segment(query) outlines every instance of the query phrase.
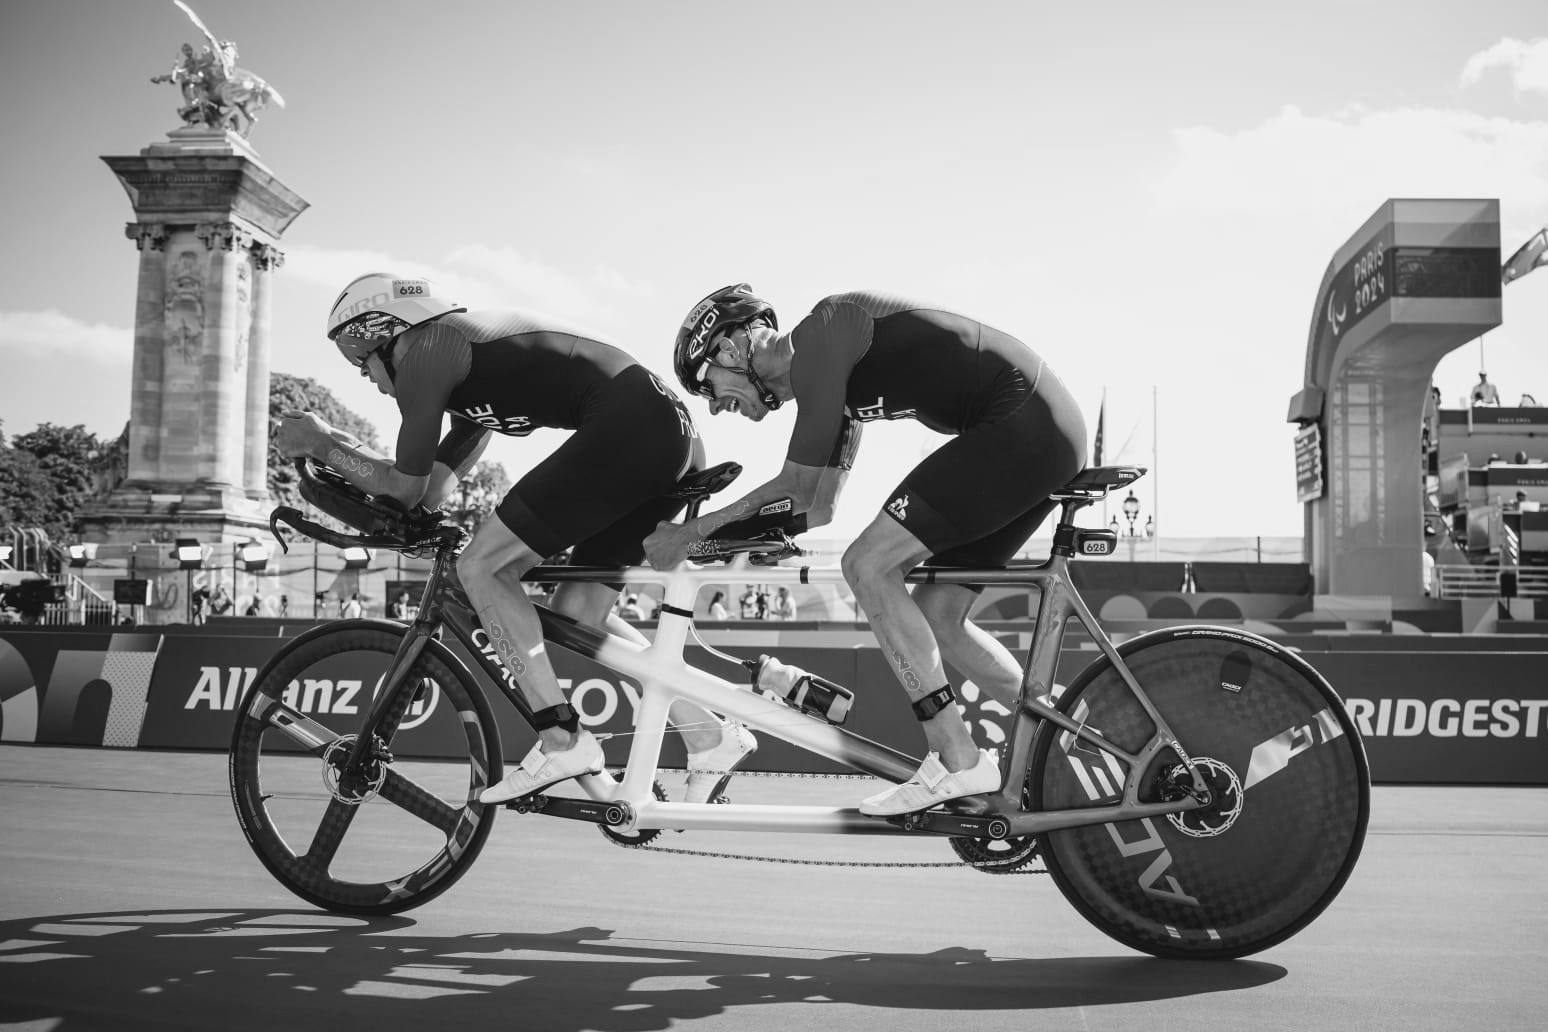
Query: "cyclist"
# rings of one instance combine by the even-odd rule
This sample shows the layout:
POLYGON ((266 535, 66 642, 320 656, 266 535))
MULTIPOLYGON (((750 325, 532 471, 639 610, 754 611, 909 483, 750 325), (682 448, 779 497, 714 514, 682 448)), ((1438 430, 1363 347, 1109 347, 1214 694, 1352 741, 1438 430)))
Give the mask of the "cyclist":
MULTIPOLYGON (((542 426, 575 431, 516 483, 460 554, 455 573, 497 652, 532 706, 539 742, 505 779, 480 795, 483 802, 501 802, 603 767, 603 749, 566 701, 544 648, 538 614, 520 582, 525 571, 572 545, 572 564, 608 566, 636 565, 643 559, 642 538, 659 520, 673 518, 682 504, 666 495, 684 473, 704 467, 704 447, 682 402, 661 380, 623 351, 583 331, 521 311, 468 311, 439 297, 424 279, 375 272, 355 279, 339 294, 327 318, 326 333, 346 358, 396 402, 402 418, 394 457, 384 457, 310 413, 287 413, 275 439, 281 453, 323 461, 365 492, 393 498, 406 506, 439 504, 480 457, 492 432, 521 437, 542 426), (440 435, 446 413, 451 415, 449 431, 440 435)), ((744 726, 717 718, 690 704, 678 701, 671 712, 689 751, 688 801, 700 802, 757 747, 744 726)), ((575 582, 560 585, 551 604, 553 611, 647 644, 641 633, 609 615, 621 585, 575 582)))
POLYGON ((1056 505, 1048 497, 1082 470, 1085 447, 1085 420, 1069 391, 1031 348, 1003 332, 947 310, 876 292, 829 295, 791 331, 780 333, 773 307, 741 283, 714 292, 692 308, 675 338, 674 368, 684 387, 710 400, 711 413, 733 412, 756 422, 787 401, 799 407, 780 474, 726 507, 681 525, 663 524, 646 540, 646 554, 657 568, 682 562, 695 542, 752 513, 782 508, 797 515, 796 531, 828 522, 866 421, 911 418, 951 438, 910 472, 842 558, 842 570, 920 720, 930 751, 915 778, 861 802, 860 811, 877 817, 916 812, 948 800, 997 790, 1001 783, 995 756, 977 748, 955 705, 956 692, 945 676, 943 657, 1003 705, 1014 709, 1020 691, 1021 669, 1007 649, 967 618, 978 589, 958 585, 922 584, 910 595, 904 575, 927 559, 940 566, 997 566, 1009 560, 1056 505))

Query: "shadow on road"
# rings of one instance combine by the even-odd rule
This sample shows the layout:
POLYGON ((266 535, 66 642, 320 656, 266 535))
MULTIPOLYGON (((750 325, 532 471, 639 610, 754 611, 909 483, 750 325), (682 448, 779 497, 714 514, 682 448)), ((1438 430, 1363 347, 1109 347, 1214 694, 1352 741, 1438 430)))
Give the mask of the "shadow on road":
POLYGON ((976 949, 952 948, 925 954, 867 953, 838 955, 744 944, 616 939, 604 928, 580 928, 546 934, 497 933, 439 936, 415 933, 415 922, 401 918, 360 919, 310 912, 270 911, 85 913, 0 922, 0 1022, 34 1022, 46 1029, 219 1027, 291 1032, 348 1027, 436 1029, 500 1024, 556 1032, 635 1032, 765 1004, 843 1004, 924 1011, 1033 1010, 1132 1003, 1250 988, 1280 979, 1285 969, 1253 960, 1223 963, 1168 961, 1139 957, 1034 959, 995 959, 976 949))

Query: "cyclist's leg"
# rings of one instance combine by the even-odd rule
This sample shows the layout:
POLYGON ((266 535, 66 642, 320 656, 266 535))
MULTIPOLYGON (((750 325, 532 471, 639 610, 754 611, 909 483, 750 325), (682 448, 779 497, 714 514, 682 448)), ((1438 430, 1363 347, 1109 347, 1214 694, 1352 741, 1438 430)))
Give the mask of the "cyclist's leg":
MULTIPOLYGON (((564 483, 548 485, 556 503, 544 511, 551 526, 570 528, 573 564, 608 567, 639 565, 644 559, 643 539, 661 522, 676 517, 684 503, 668 495, 682 475, 705 468, 705 452, 685 406, 648 370, 639 365, 618 375, 600 397, 593 413, 562 447, 562 464, 554 467, 564 483), (586 472, 582 479, 573 475, 578 469, 586 472)), ((612 602, 624 585, 566 583, 555 600, 556 611, 642 644, 648 644, 638 630, 610 613, 612 602)), ((679 728, 689 752, 704 753, 722 743, 731 728, 703 708, 679 700, 669 709, 669 719, 679 728)))
MULTIPOLYGON (((913 596, 935 634, 945 659, 997 702, 1012 711, 1018 703, 1022 676, 1021 666, 1012 653, 998 639, 967 618, 982 589, 973 585, 923 584, 914 588, 913 596)), ((1056 506, 1054 502, 1045 500, 984 538, 933 556, 930 561, 935 565, 980 568, 998 567, 1009 561, 1056 506)))
MULTIPOLYGON (((1034 392, 1022 377, 1007 376, 994 421, 982 423, 947 442, 911 472, 878 516, 844 556, 845 573, 913 703, 947 686, 935 629, 903 583, 907 570, 931 555, 957 565, 997 565, 1014 554, 1026 521, 1043 518, 1047 496, 1079 470, 1084 452, 1084 425, 1078 408, 1055 376, 1047 372, 1044 387, 1034 392)), ((925 736, 946 772, 959 771, 982 762, 968 730, 953 706, 939 709, 922 722, 925 736)), ((961 623, 963 594, 932 597, 927 593, 924 600, 937 607, 936 614, 961 623)), ((974 635, 964 630, 960 636, 964 651, 974 635)))
MULTIPOLYGON (((521 584, 523 574, 541 561, 542 556, 507 524, 507 512, 517 492, 513 489, 494 515, 480 526, 456 562, 458 576, 492 645, 535 711, 558 707, 566 702, 544 647, 540 622, 535 608, 521 584)), ((538 730, 538 736, 545 749, 565 751, 575 746, 577 730, 557 725, 538 730)))
MULTIPOLYGON (((947 685, 939 647, 927 620, 910 595, 904 579, 907 572, 927 558, 934 551, 886 513, 877 516, 845 552, 842 561, 843 572, 868 620, 885 656, 913 704, 947 685)), ((936 753, 947 771, 957 772, 972 767, 979 761, 978 749, 955 707, 945 706, 921 723, 930 751, 936 753)))

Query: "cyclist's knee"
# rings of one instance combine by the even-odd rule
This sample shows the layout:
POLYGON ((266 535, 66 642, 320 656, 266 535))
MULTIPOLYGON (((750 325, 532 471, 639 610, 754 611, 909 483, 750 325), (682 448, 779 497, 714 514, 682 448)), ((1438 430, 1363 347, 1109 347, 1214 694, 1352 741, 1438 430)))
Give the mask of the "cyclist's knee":
POLYGON ((518 576, 539 563, 542 558, 497 519, 491 519, 482 526, 458 558, 456 565, 457 577, 476 602, 481 597, 486 599, 494 593, 502 577, 518 576))

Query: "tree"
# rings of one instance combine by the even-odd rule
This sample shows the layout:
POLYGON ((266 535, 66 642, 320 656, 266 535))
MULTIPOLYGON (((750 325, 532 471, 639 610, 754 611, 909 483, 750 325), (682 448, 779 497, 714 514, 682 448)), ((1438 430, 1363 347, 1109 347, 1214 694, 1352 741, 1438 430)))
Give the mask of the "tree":
POLYGON ((292 461, 282 456, 273 443, 280 418, 288 411, 311 411, 334 427, 352 434, 373 449, 379 448, 375 427, 343 404, 326 388, 309 379, 276 372, 271 375, 269 414, 269 441, 267 480, 270 497, 276 505, 302 506, 303 502, 298 492, 298 479, 292 461))
MULTIPOLYGON (((32 499, 8 520, 13 524, 40 527, 56 540, 64 539, 73 532, 79 507, 96 494, 98 470, 102 461, 103 443, 82 425, 64 427, 45 422, 32 431, 15 437, 12 445, 13 479, 19 475, 22 481, 13 485, 16 494, 10 497, 17 501, 32 499), (30 468, 43 478, 43 488, 39 490, 30 468), (30 455, 33 463, 19 458, 17 453, 30 455)), ((4 490, 0 487, 0 506, 8 507, 4 490)))
POLYGON ((31 452, 6 445, 3 432, 0 428, 0 527, 41 527, 48 518, 53 488, 37 459, 31 452))
POLYGON ((503 465, 494 461, 486 460, 478 463, 470 473, 460 481, 456 494, 444 500, 442 507, 455 510, 458 522, 470 532, 490 516, 512 486, 503 465))

